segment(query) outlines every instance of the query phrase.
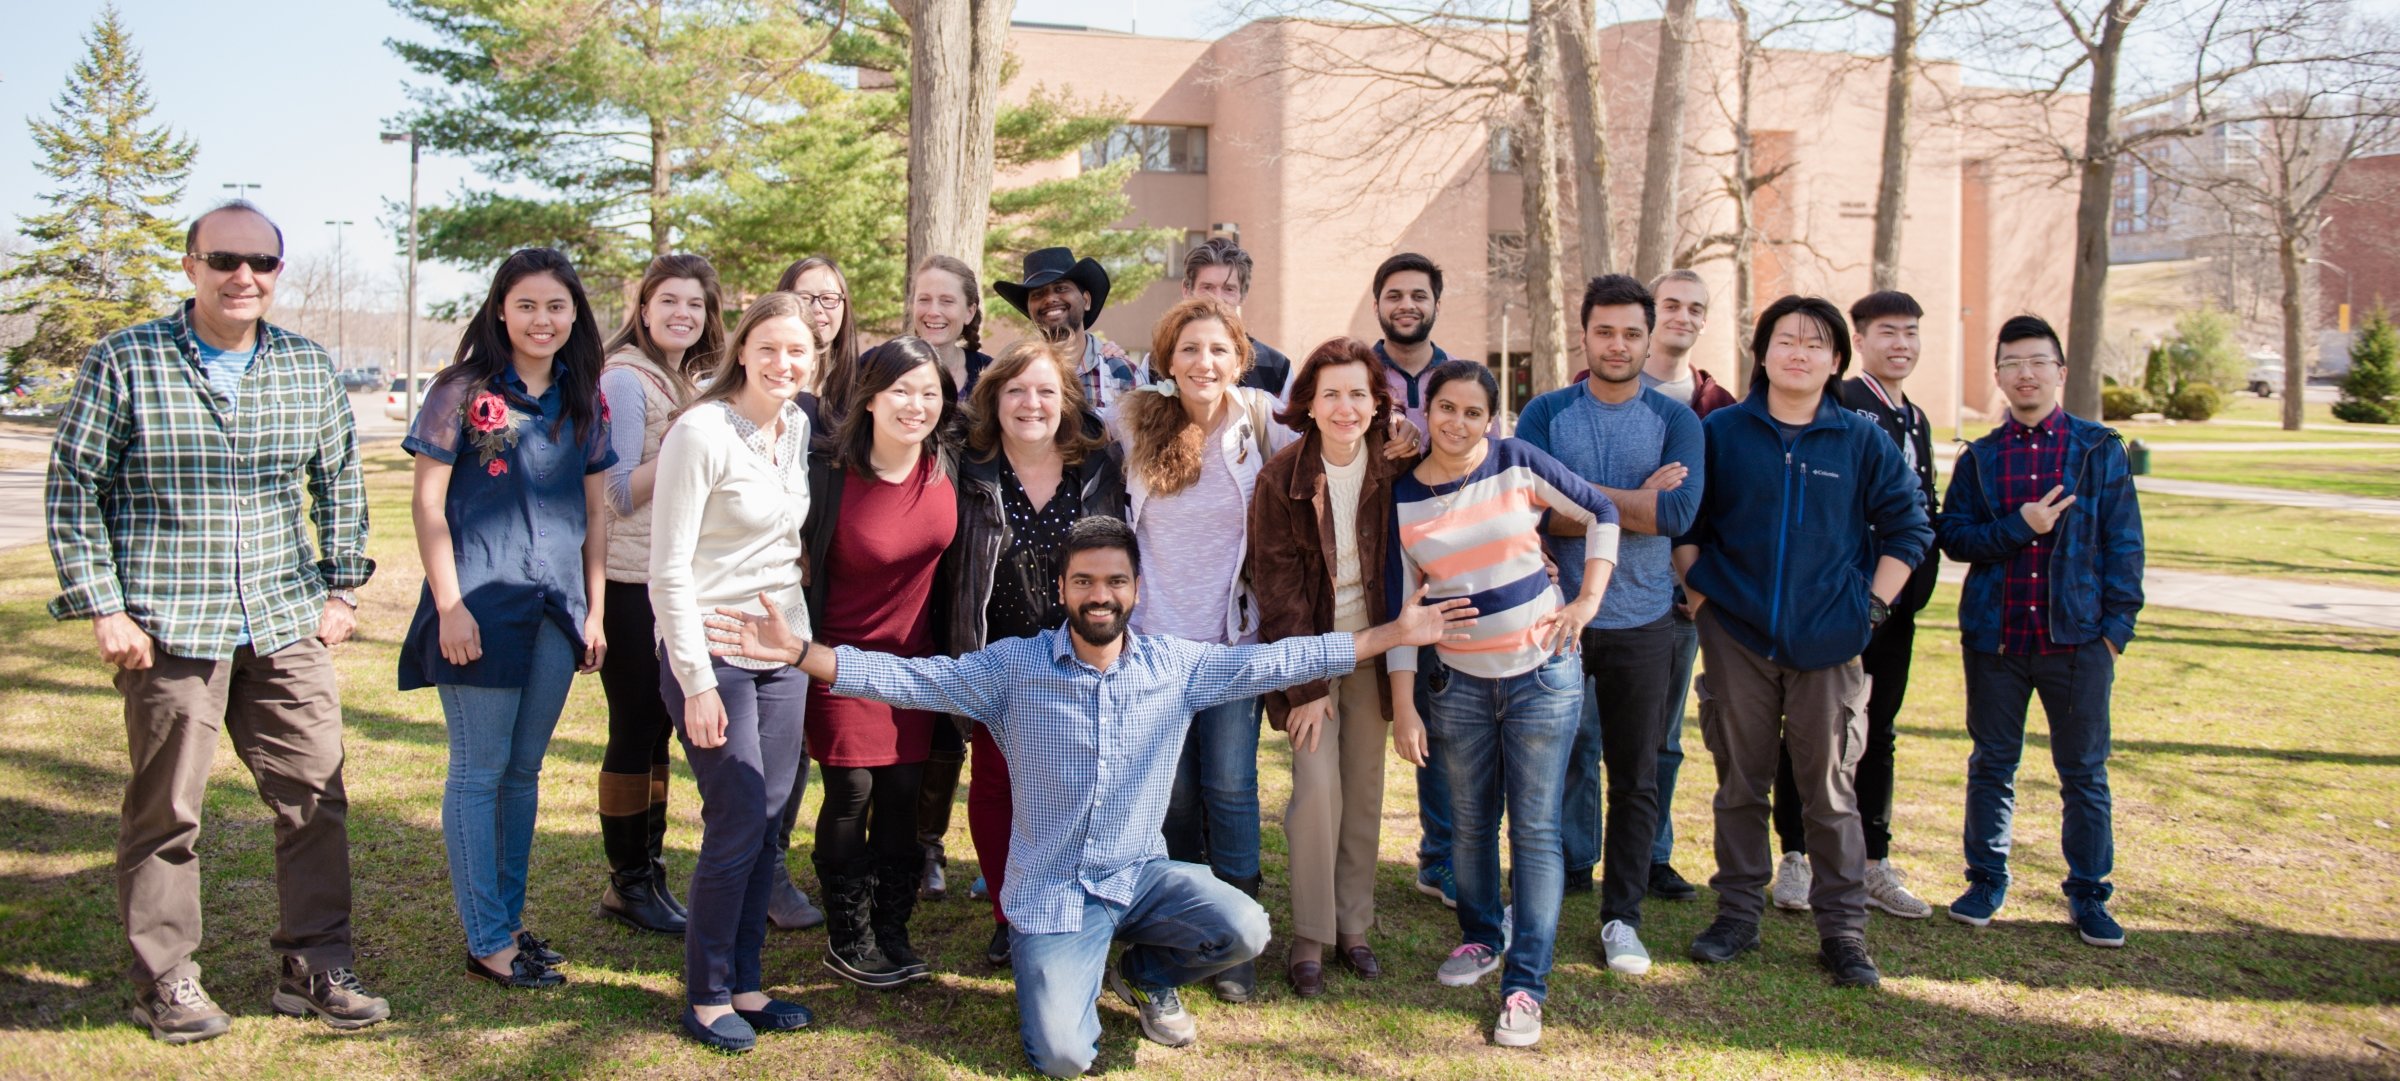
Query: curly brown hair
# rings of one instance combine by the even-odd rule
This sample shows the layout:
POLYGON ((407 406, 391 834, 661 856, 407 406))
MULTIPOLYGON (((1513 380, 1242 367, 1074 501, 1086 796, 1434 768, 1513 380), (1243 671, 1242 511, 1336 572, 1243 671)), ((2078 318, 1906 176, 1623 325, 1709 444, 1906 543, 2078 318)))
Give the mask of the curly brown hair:
POLYGON ((1080 379, 1052 345, 1035 338, 1022 338, 1013 343, 979 375, 966 404, 968 419, 967 443, 975 460, 989 462, 1002 446, 1001 424, 997 415, 1000 391, 1036 364, 1047 362, 1057 371, 1061 388, 1058 424, 1053 441, 1066 465, 1077 465, 1099 442, 1086 430, 1086 407, 1080 379))
MULTIPOLYGON (((1200 477, 1206 432, 1189 417, 1180 398, 1139 391, 1124 398, 1117 407, 1126 417, 1124 429, 1128 435, 1127 470, 1156 495, 1171 495, 1192 486, 1200 477)), ((1183 331, 1196 322, 1216 321, 1235 343, 1239 366, 1233 377, 1237 380, 1253 366, 1253 351, 1239 316, 1230 308, 1209 297, 1182 301, 1163 316, 1154 330, 1150 363, 1154 381, 1167 382, 1173 379, 1172 358, 1183 331)), ((1242 408, 1239 383, 1228 387, 1229 406, 1242 408)))

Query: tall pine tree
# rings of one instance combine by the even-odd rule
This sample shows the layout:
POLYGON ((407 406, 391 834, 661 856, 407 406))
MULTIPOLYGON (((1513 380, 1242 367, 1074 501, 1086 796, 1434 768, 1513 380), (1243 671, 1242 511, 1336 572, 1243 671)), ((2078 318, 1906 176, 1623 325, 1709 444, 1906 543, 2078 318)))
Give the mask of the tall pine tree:
POLYGON ((164 126, 145 126, 153 107, 136 51, 114 5, 104 9, 86 38, 87 55, 77 63, 54 107, 54 119, 27 122, 43 158, 37 167, 61 186, 42 197, 51 210, 22 219, 21 231, 32 247, 4 276, 26 287, 9 301, 4 314, 31 314, 35 321, 31 337, 9 353, 13 372, 19 377, 44 367, 61 368, 76 364, 88 348, 110 332, 158 316, 170 304, 181 228, 165 211, 179 201, 196 146, 164 126))

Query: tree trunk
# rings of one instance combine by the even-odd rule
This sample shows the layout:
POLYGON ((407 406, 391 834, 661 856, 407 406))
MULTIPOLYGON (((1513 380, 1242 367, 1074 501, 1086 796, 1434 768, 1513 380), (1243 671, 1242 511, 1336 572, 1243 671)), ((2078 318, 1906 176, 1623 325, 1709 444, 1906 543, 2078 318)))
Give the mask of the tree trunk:
POLYGON ((2278 244, 2278 261, 2282 279, 2281 312, 2283 326, 2284 380, 2281 425, 2286 431, 2300 431, 2304 423, 2307 362, 2305 350, 2307 304, 2305 290, 2309 242, 2289 216, 2283 219, 2278 244))
POLYGON ((1883 135, 1881 167, 1875 212, 1871 268, 1871 288, 1877 291, 1897 289, 1900 275, 1901 246, 1909 160, 1909 130, 1913 109, 1913 83, 1917 72, 1918 0, 1892 0, 1891 13, 1893 33, 1883 135))
POLYGON ((1612 204, 1609 189, 1606 98, 1598 58, 1594 0, 1571 0, 1558 7, 1563 26, 1558 38, 1561 54, 1561 76, 1566 92, 1566 115, 1575 162, 1576 194, 1582 272, 1586 278, 1614 272, 1612 204))
POLYGON ((1748 354, 1756 319, 1754 269, 1754 247, 1752 175, 1755 167, 1755 146, 1751 102, 1756 49, 1751 38, 1747 7, 1738 0, 1732 0, 1729 5, 1734 18, 1738 44, 1736 79, 1736 112, 1733 128, 1735 142, 1734 171, 1735 236, 1732 255, 1735 278, 1734 368, 1727 379, 1736 398, 1746 397, 1750 375, 1756 361, 1748 354))
POLYGON ((1687 82, 1689 44, 1696 35, 1695 14, 1696 0, 1667 0, 1661 24, 1649 130, 1645 151, 1644 185, 1640 203, 1634 274, 1647 282, 1670 268, 1676 235, 1687 82))
POLYGON ((2122 17, 2123 0, 2111 0, 2095 26, 2095 42, 2089 53, 2091 72, 2083 153, 2080 165, 2075 247, 2066 362, 2065 408, 2072 414, 2094 420, 2101 419, 2101 375, 2099 363, 2105 332, 2104 306, 2108 269, 2116 146, 2114 118, 2117 71, 2127 24, 2122 17))
MULTIPOLYGON (((1530 134, 1524 160, 1523 209, 1526 221, 1527 249, 1524 282, 1528 297, 1535 394, 1565 386, 1568 381, 1563 299, 1566 290, 1561 263, 1559 147, 1556 107, 1560 67, 1556 40, 1562 0, 1535 0, 1528 19, 1527 68, 1523 90, 1525 122, 1530 134)), ((1505 359, 1508 345, 1503 340, 1500 351, 1505 359)))
POLYGON ((672 163, 669 138, 664 119, 654 114, 650 118, 650 188, 648 199, 653 257, 670 254, 672 250, 671 224, 668 212, 672 163))
POLYGON ((911 269, 933 254, 949 255, 980 268, 993 177, 994 135, 999 80, 1013 0, 899 0, 892 5, 910 30, 910 105, 908 155, 908 224, 907 259, 911 269))

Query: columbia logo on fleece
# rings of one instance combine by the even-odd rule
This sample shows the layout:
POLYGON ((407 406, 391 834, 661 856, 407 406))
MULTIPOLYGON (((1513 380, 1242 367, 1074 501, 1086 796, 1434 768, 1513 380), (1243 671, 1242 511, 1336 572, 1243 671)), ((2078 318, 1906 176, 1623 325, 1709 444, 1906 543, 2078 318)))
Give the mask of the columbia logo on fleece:
POLYGON ((1809 474, 1830 479, 1841 479, 1841 475, 1837 473, 1828 471, 1813 467, 1809 467, 1809 474))

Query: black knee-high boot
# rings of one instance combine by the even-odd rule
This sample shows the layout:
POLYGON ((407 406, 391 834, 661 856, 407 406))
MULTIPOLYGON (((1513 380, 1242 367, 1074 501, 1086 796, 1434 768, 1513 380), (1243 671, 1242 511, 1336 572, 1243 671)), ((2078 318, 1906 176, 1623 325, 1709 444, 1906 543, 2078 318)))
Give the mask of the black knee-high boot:
POLYGON ((661 877, 652 861, 650 797, 651 778, 646 774, 611 774, 600 774, 600 821, 604 852, 612 870, 599 904, 604 915, 640 930, 679 935, 685 931, 685 919, 660 898, 661 877))
POLYGON ((663 859, 663 842, 668 822, 669 764, 656 762, 651 768, 650 803, 647 810, 649 834, 647 846, 655 890, 661 901, 679 917, 688 917, 688 912, 672 891, 671 884, 663 859))
POLYGON ((837 868, 821 860, 814 861, 825 906, 828 941, 824 966, 849 983, 872 989, 895 989, 908 981, 908 976, 887 958, 879 947, 871 925, 875 882, 871 862, 864 857, 837 868))

